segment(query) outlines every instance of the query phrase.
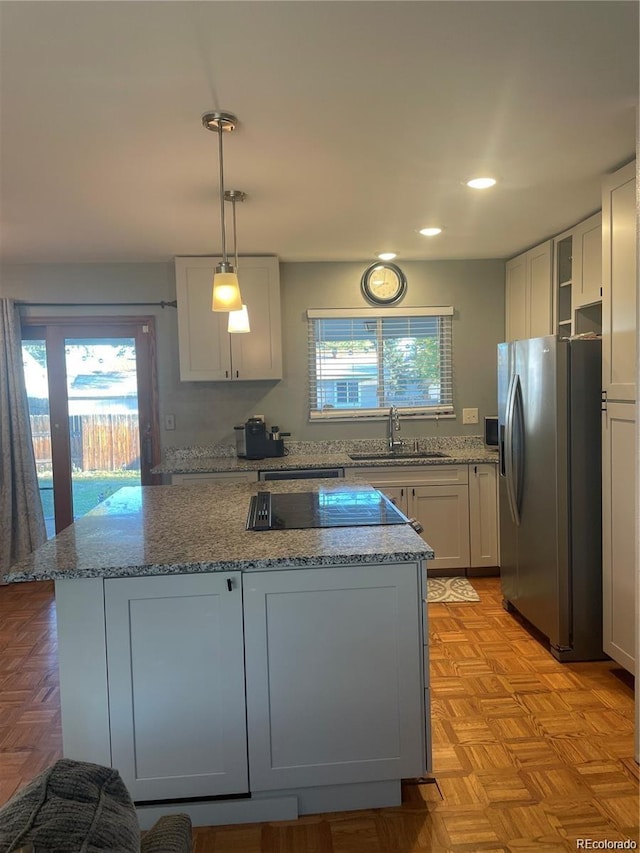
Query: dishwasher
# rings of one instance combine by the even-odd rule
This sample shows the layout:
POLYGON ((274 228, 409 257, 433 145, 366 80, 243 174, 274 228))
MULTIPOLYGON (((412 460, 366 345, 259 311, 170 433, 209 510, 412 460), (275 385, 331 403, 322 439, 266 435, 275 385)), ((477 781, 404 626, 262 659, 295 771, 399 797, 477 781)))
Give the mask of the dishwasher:
POLYGON ((283 469, 261 470, 258 473, 258 481, 275 480, 302 479, 333 478, 344 478, 344 468, 340 467, 326 467, 328 468, 305 469, 283 469))

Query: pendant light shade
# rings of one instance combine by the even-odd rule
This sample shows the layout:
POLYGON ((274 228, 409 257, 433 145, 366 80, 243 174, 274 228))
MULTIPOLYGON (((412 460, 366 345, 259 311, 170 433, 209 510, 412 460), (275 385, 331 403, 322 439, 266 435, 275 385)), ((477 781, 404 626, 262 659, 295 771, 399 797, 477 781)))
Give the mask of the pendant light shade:
POLYGON ((229 312, 228 327, 228 333, 250 333, 250 326, 247 306, 243 304, 240 310, 229 312))
POLYGON ((234 267, 227 259, 224 200, 225 195, 224 186, 223 148, 223 133, 235 130, 237 122, 236 117, 230 113, 220 112, 205 113, 202 117, 203 126, 207 129, 218 133, 219 168, 220 180, 220 202, 222 257, 221 263, 217 265, 213 279, 212 310, 229 312, 242 309, 242 302, 238 280, 234 267))
MULTIPOLYGON (((247 306, 242 303, 239 310, 230 310, 227 329, 228 333, 250 333, 250 326, 247 306)), ((239 190, 229 190, 224 192, 224 200, 230 202, 232 206, 233 246, 233 250, 235 261, 235 269, 239 270, 239 264, 237 242, 236 211, 236 203, 245 201, 246 193, 239 190)))
POLYGON ((238 311, 242 309, 242 303, 237 274, 233 271, 220 271, 221 263, 216 269, 213 280, 212 310, 221 312, 238 311))

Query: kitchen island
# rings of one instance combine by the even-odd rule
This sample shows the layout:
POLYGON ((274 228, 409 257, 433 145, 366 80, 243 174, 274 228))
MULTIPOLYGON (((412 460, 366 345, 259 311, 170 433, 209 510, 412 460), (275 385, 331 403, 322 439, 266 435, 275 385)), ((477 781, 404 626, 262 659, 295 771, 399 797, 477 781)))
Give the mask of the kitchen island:
MULTIPOLYGON (((425 561, 434 552, 408 525, 321 529, 252 531, 244 529, 248 506, 258 484, 124 488, 13 568, 6 582, 52 579, 56 582, 64 756, 117 767, 136 802, 142 827, 171 811, 187 811, 196 825, 287 819, 311 812, 399 805, 401 778, 420 776, 430 769, 430 744, 425 561)), ((271 492, 318 492, 330 497, 369 489, 361 483, 310 480, 269 483, 271 492)))

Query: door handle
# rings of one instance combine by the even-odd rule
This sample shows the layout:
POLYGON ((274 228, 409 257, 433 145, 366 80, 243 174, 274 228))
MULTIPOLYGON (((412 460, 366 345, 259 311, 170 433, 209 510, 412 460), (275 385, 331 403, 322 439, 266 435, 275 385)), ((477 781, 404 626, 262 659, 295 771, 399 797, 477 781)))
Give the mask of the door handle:
POLYGON ((143 446, 143 455, 144 461, 147 465, 151 466, 153 463, 153 450, 152 439, 150 434, 146 434, 143 438, 142 444, 143 446))
POLYGON ((505 474, 508 503, 513 521, 516 525, 520 525, 519 511, 518 507, 514 465, 514 423, 516 408, 516 397, 519 385, 519 378, 518 374, 513 374, 510 383, 507 397, 504 440, 505 474))

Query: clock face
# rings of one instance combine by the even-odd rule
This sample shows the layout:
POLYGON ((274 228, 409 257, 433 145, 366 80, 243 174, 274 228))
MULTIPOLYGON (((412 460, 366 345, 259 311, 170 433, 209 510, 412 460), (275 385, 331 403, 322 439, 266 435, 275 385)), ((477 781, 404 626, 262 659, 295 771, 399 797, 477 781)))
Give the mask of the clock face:
POLYGON ((371 266, 364 272, 361 282, 361 287, 363 294, 367 300, 375 304, 389 305, 399 301, 404 295, 406 291, 406 278, 400 268, 393 264, 385 263, 379 263, 371 266))

